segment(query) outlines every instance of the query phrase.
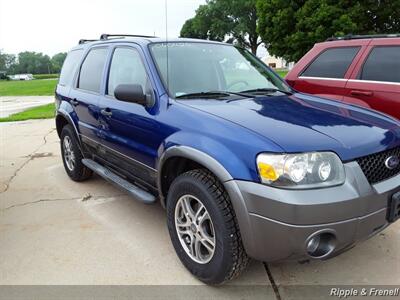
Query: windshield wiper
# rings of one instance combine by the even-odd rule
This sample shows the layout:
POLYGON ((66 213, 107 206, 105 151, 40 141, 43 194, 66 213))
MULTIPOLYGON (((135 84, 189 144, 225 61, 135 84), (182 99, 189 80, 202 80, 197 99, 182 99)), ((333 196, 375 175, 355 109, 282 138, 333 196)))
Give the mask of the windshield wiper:
POLYGON ((273 88, 258 88, 256 89, 252 89, 248 90, 240 91, 240 93, 273 93, 280 92, 288 95, 292 95, 293 94, 292 92, 279 89, 273 88))
POLYGON ((206 92, 203 92, 189 93, 181 95, 175 97, 176 99, 191 98, 205 97, 209 98, 216 97, 227 97, 233 95, 250 98, 251 97, 253 97, 251 95, 247 95, 243 93, 232 92, 226 91, 210 91, 206 92))

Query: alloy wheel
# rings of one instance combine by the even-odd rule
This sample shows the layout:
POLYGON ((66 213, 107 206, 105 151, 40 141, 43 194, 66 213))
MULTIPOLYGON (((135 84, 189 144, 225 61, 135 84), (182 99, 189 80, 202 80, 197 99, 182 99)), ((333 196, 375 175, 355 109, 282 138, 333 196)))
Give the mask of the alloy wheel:
POLYGON ((69 135, 65 136, 63 141, 64 159, 68 169, 71 171, 73 171, 75 167, 75 156, 72 145, 72 141, 70 137, 68 136, 69 135))
POLYGON ((177 202, 175 209, 175 227, 181 244, 188 256, 197 263, 204 264, 208 263, 212 258, 214 254, 216 241, 213 223, 207 209, 199 199, 191 195, 183 195, 177 202))

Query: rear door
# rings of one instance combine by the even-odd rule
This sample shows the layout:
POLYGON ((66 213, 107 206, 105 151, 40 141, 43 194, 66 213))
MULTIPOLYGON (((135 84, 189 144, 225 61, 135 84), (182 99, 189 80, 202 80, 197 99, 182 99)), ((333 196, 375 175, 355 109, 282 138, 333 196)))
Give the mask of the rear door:
POLYGON ((392 115, 400 120, 400 39, 377 39, 372 41, 362 60, 353 73, 346 86, 346 96, 358 99, 368 104, 368 106, 374 109, 392 115))
POLYGON ((157 150, 163 138, 160 134, 160 126, 156 118, 159 112, 156 104, 150 108, 140 104, 117 100, 114 96, 114 89, 121 84, 140 84, 147 97, 155 98, 155 93, 150 79, 149 72, 144 60, 140 47, 131 44, 115 46, 112 50, 111 59, 108 68, 108 77, 105 83, 105 92, 100 101, 99 127, 101 132, 101 143, 104 148, 104 152, 100 154, 105 162, 110 167, 128 177, 136 183, 148 188, 155 186, 156 172, 154 168, 157 155, 157 150))
POLYGON ((73 89, 71 89, 69 97, 71 103, 74 107, 75 113, 78 119, 79 129, 83 141, 92 140, 97 141, 99 140, 98 125, 98 114, 99 110, 98 105, 103 80, 103 76, 108 52, 108 47, 102 46, 100 47, 92 47, 87 53, 80 67, 78 75, 73 89))
POLYGON ((302 92, 314 94, 320 96, 338 100, 343 100, 347 80, 346 77, 347 72, 351 69, 350 67, 360 53, 362 46, 340 46, 324 49, 303 69, 295 83, 294 88, 302 92))

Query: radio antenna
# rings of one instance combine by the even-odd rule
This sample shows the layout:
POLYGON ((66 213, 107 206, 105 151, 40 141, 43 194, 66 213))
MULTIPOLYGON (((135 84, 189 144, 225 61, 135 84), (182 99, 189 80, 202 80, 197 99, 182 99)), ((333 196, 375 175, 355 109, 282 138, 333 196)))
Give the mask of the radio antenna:
POLYGON ((166 73, 167 88, 168 93, 169 91, 169 59, 168 42, 168 9, 167 0, 165 0, 165 24, 166 42, 166 69, 167 75, 166 73))

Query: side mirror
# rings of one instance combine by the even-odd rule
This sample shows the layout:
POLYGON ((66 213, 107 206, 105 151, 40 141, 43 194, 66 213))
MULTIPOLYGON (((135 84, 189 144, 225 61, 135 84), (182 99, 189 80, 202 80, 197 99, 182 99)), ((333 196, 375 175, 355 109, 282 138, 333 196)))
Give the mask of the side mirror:
POLYGON ((121 101, 136 103, 142 105, 147 105, 147 98, 143 91, 143 89, 141 85, 137 84, 120 84, 115 88, 114 92, 115 98, 121 101))

